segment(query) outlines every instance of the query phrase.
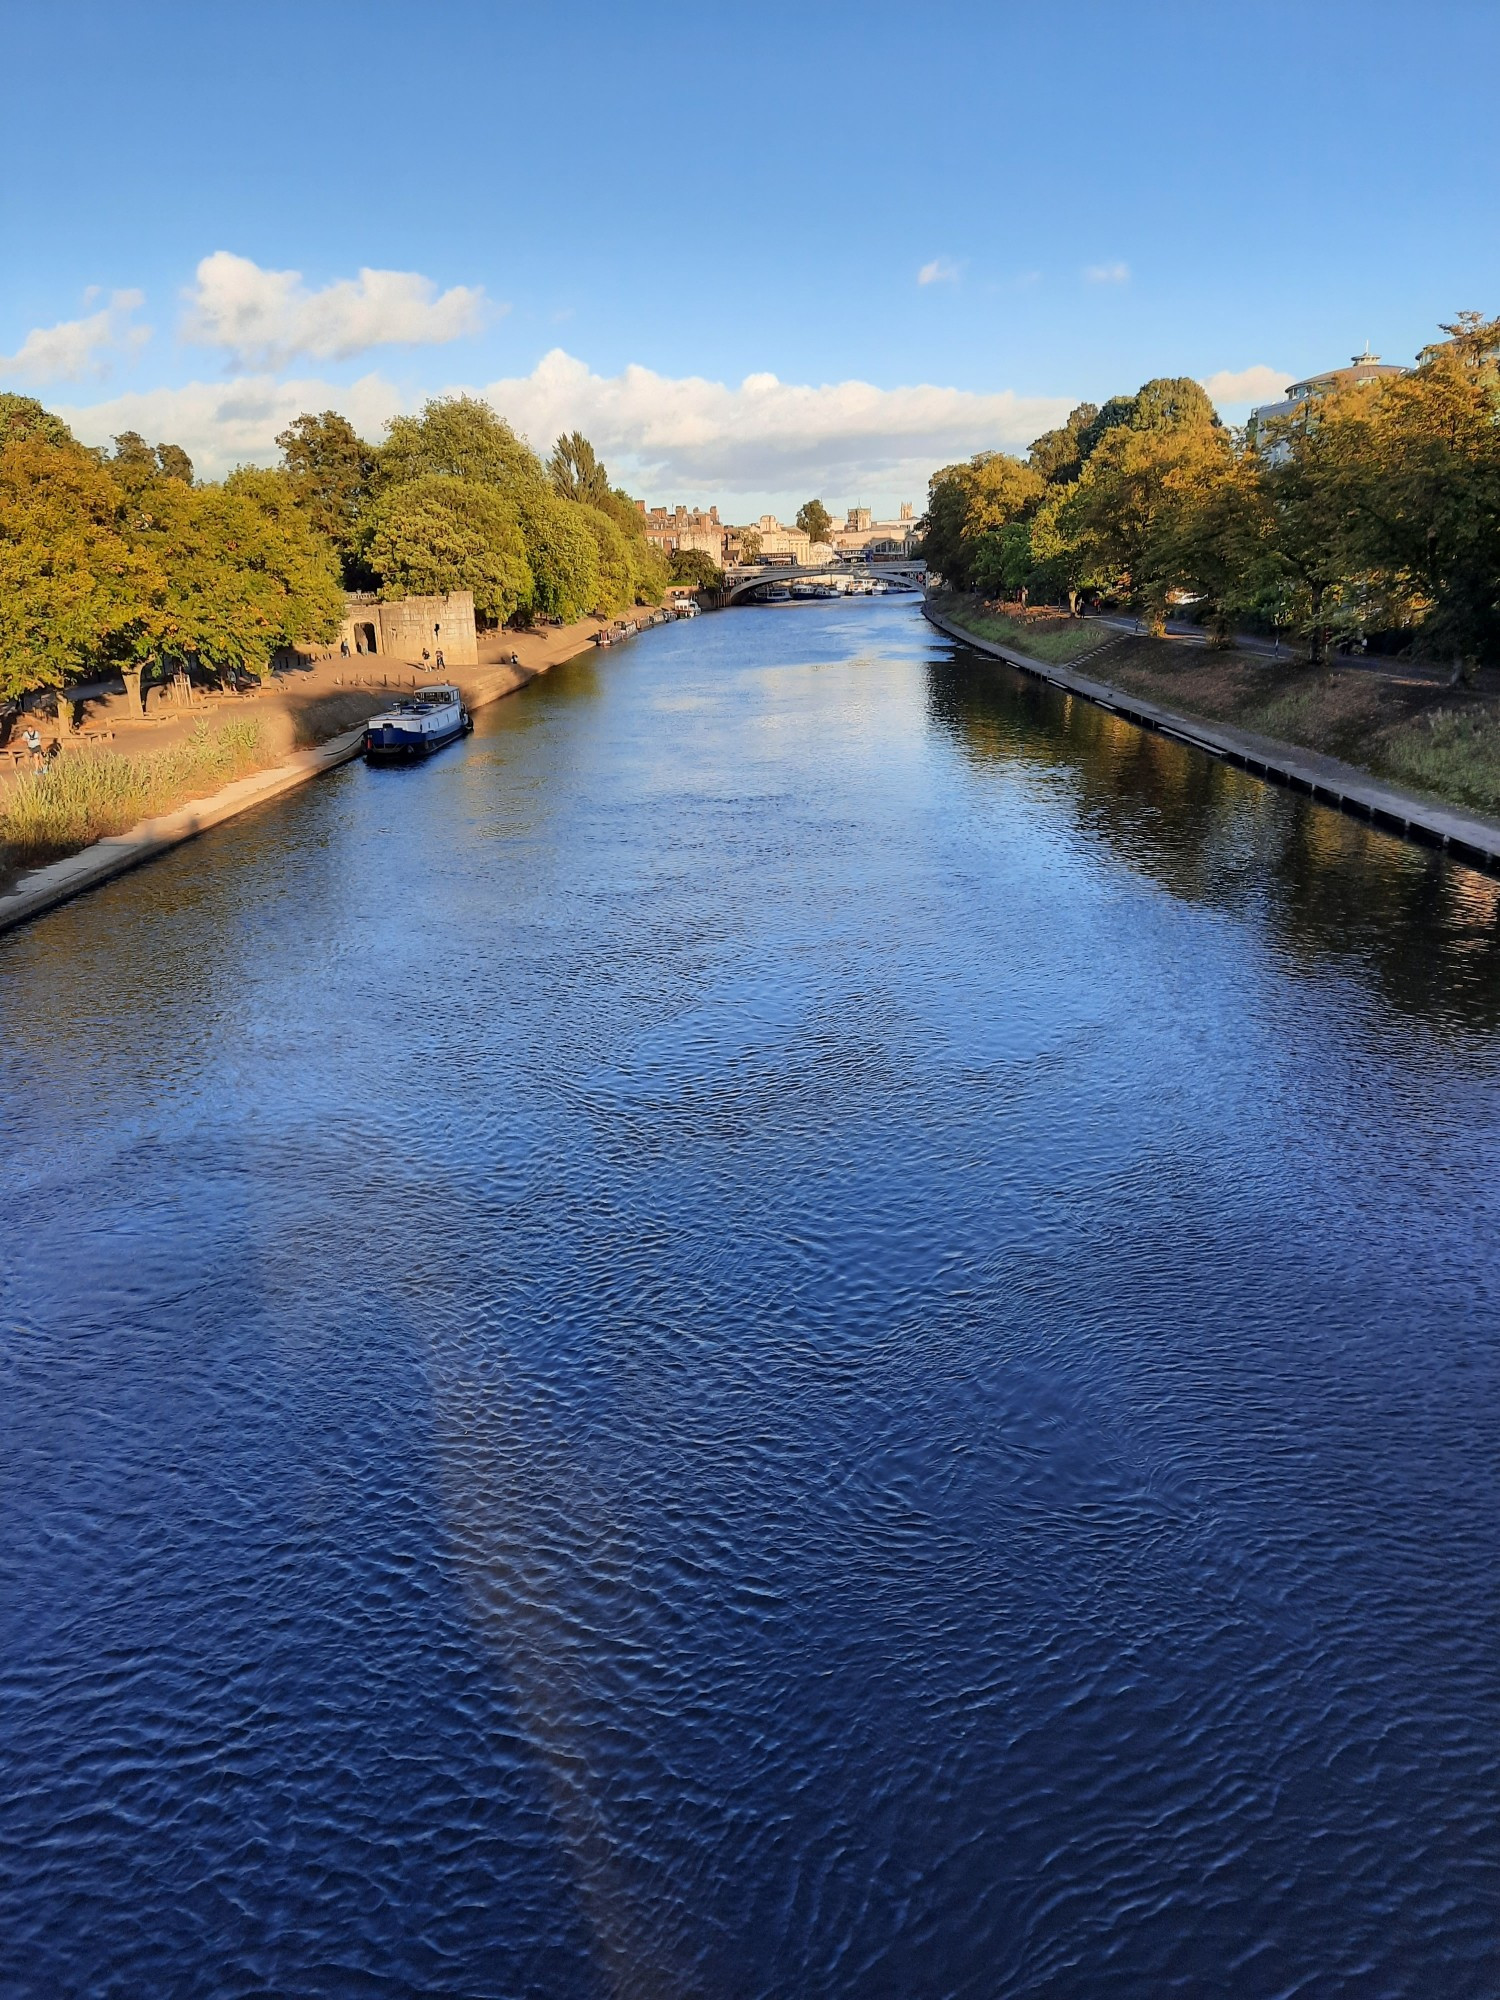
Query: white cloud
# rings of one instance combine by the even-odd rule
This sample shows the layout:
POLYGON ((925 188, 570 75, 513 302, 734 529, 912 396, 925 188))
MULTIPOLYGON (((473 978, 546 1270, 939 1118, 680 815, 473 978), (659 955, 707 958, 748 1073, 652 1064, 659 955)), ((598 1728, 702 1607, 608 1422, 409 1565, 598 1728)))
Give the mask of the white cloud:
MULTIPOLYGON (((644 497, 717 499, 736 504, 751 495, 777 505, 819 489, 826 495, 887 492, 919 502, 934 467, 986 448, 1022 449, 1034 436, 1062 421, 1075 398, 1020 397, 1009 391, 986 394, 931 384, 883 389, 857 380, 817 385, 784 383, 772 374, 751 375, 736 385, 696 377, 674 378, 635 365, 614 376, 597 376, 583 361, 555 348, 526 376, 492 382, 478 392, 544 453, 558 435, 579 427, 591 438, 615 476, 644 497)), ((267 372, 124 395, 87 406, 59 406, 59 413, 85 442, 100 443, 127 429, 185 446, 201 473, 213 477, 241 462, 275 462, 275 436, 300 412, 339 409, 369 438, 378 438, 388 417, 418 401, 375 372, 348 386, 314 376, 282 380, 267 372)))
POLYGON ((939 256, 922 266, 917 275, 918 286, 925 286, 940 282, 957 282, 960 275, 959 266, 950 259, 939 256))
MULTIPOLYGON (((132 353, 150 339, 151 328, 131 323, 131 315, 145 302, 142 292, 130 290, 113 292, 108 307, 83 318, 31 330, 15 355, 0 356, 0 377, 30 383, 79 380, 107 375, 115 357, 132 353)), ((97 296, 97 289, 91 287, 85 302, 97 296)))
POLYGON ((1122 284, 1129 281, 1130 273, 1128 265, 1123 261, 1118 260, 1086 267, 1082 275, 1087 282, 1095 284, 1122 284))
POLYGON ((593 374, 585 363, 555 348, 525 377, 494 381, 482 392, 502 414, 544 451, 559 434, 578 427, 587 434, 614 471, 639 491, 712 494, 779 493, 822 487, 834 492, 905 485, 917 496, 935 465, 988 448, 1020 449, 1040 432, 1063 421, 1071 404, 1067 398, 1022 398, 1009 391, 986 394, 927 384, 885 389, 856 380, 814 386, 783 383, 773 374, 753 374, 736 386, 697 377, 671 378, 634 364, 612 378, 593 374))
POLYGON ((1264 364, 1256 364, 1237 371, 1221 370, 1202 380, 1202 386, 1212 401, 1221 408, 1226 406, 1262 404, 1280 400, 1293 378, 1291 371, 1275 369, 1264 364))
POLYGON ((482 288, 456 287, 439 294, 433 281, 416 273, 362 269, 357 279, 342 279, 316 291, 303 286, 300 272, 268 270, 227 251, 217 251, 198 263, 195 286, 188 292, 184 336, 196 344, 224 348, 242 368, 279 368, 300 354, 320 360, 343 360, 377 345, 440 345, 480 330, 488 311, 482 288))
POLYGON ((367 438, 379 437, 388 418, 403 406, 400 392, 377 374, 368 374, 349 386, 313 378, 281 381, 269 375, 243 376, 224 382, 193 382, 182 386, 128 394, 86 406, 57 405, 57 411, 84 443, 103 444, 126 430, 137 430, 151 442, 165 441, 183 445, 201 476, 218 476, 240 463, 273 463, 278 456, 275 436, 303 411, 341 410, 367 438))

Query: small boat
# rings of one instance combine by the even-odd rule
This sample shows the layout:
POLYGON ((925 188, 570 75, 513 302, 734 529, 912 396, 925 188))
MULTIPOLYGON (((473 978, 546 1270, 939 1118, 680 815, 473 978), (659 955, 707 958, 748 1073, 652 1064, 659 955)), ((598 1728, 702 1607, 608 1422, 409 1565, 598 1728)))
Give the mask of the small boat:
POLYGON ((364 749, 367 756, 378 760, 425 756, 472 730, 472 718, 462 704, 459 689, 450 683, 418 688, 386 710, 372 717, 366 725, 364 749))

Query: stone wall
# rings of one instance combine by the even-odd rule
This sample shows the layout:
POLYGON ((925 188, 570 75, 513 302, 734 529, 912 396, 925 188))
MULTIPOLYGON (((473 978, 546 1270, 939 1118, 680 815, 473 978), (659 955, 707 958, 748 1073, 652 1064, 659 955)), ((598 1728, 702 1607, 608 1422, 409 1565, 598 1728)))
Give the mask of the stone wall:
POLYGON ((436 651, 443 650, 446 668, 477 665, 477 638, 472 593, 465 591, 441 596, 412 597, 386 602, 362 595, 348 597, 340 637, 353 654, 362 651, 420 666, 424 647, 434 669, 436 651))

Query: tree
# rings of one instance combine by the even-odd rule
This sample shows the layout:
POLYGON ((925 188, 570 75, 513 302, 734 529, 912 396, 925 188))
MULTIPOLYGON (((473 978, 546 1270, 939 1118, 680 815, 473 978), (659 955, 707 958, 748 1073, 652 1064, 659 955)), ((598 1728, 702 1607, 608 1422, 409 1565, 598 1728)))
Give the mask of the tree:
POLYGON ((758 528, 746 528, 739 531, 737 538, 739 549, 739 559, 746 564, 758 562, 762 553, 762 537, 758 528))
POLYGON ((971 558, 971 572, 975 588, 989 595, 1015 592, 1024 597, 1029 594, 1036 566, 1031 537, 1031 521, 1024 519, 1015 519, 979 538, 971 558))
POLYGON ((120 529, 121 492, 99 459, 72 442, 56 443, 50 427, 24 413, 0 449, 0 695, 15 695, 129 660, 153 643, 160 630, 165 578, 150 554, 131 546, 120 529))
POLYGON ((670 561, 670 583, 690 586, 696 589, 715 590, 723 586, 723 573, 704 550, 697 549, 678 549, 673 551, 670 561))
POLYGON ((1414 373, 1381 384, 1375 396, 1360 391, 1358 401, 1369 414, 1369 467, 1359 507, 1361 556, 1384 600, 1386 617, 1396 623, 1417 622, 1420 649, 1453 661, 1456 678, 1468 676, 1477 662, 1500 653, 1500 325, 1466 313, 1443 330, 1450 338, 1425 350, 1414 373))
POLYGON ((608 616, 634 602, 635 577, 626 536, 611 518, 593 506, 581 506, 579 511, 596 544, 598 570, 597 593, 589 610, 608 616))
POLYGON ((1162 504, 1152 528, 1143 563, 1164 591, 1175 586, 1202 598, 1212 644, 1223 647, 1231 644, 1234 614, 1261 607, 1277 576, 1271 550, 1272 518, 1269 500, 1254 451, 1218 451, 1203 442, 1210 434, 1200 431, 1187 434, 1195 445, 1180 450, 1163 480, 1162 504))
POLYGON ((1130 426, 1134 415, 1136 403, 1135 396, 1113 396, 1078 431, 1078 455, 1081 463, 1086 463, 1104 437, 1113 429, 1130 426))
POLYGON ((1291 622, 1308 640, 1313 663, 1325 661, 1330 632, 1341 625, 1362 622, 1368 608, 1363 579, 1371 554, 1369 507, 1373 453, 1370 423, 1376 396, 1354 389, 1316 399, 1316 408, 1271 428, 1261 476, 1272 516, 1268 542, 1272 565, 1271 587, 1291 622))
POLYGON ((596 605, 600 587, 598 545, 583 508, 554 494, 547 486, 539 484, 518 494, 517 505, 534 582, 533 602, 538 613, 574 620, 596 605))
POLYGON ((0 392, 0 445, 33 437, 58 448, 76 447, 76 441, 66 424, 33 398, 9 392, 0 392))
POLYGON ((106 460, 116 481, 128 491, 135 491, 160 477, 161 467, 155 451, 138 432, 128 431, 113 438, 114 453, 106 460))
POLYGON ((1132 400, 1131 427, 1143 431, 1204 428, 1222 430, 1222 423, 1212 402, 1200 384, 1192 378, 1152 378, 1143 385, 1132 400))
POLYGON ((563 498, 606 509, 611 490, 607 473, 598 460, 591 443, 577 430, 570 434, 558 438, 548 468, 554 490, 563 498))
POLYGON ((161 474, 165 478, 175 479, 189 487, 194 484, 194 469, 192 459, 183 447, 170 443, 159 443, 156 448, 156 455, 161 474))
POLYGON ((146 506, 132 517, 131 540, 152 559, 165 582, 157 628, 136 649, 136 665, 154 656, 195 657, 211 667, 264 673, 276 649, 306 640, 325 641, 336 635, 345 607, 334 552, 306 519, 289 478, 281 472, 242 468, 221 485, 187 488, 177 480, 160 479, 146 496, 146 506))
MULTIPOLYGON (((964 463, 942 468, 929 482, 929 506, 922 525, 922 556, 953 588, 969 589, 977 582, 975 568, 982 540, 1035 509, 1046 490, 1044 479, 1032 467, 1004 453, 985 452, 964 463)), ((998 545, 987 551, 984 564, 986 575, 997 574, 998 545)))
POLYGON ((1144 606, 1150 631, 1164 630, 1166 599, 1172 581, 1163 560, 1161 535, 1174 508, 1221 473, 1231 453, 1226 432, 1200 425, 1169 430, 1113 427, 1095 448, 1070 496, 1061 526, 1074 537, 1110 587, 1127 590, 1144 606))
POLYGON ((364 552, 386 598, 470 590, 477 610, 500 624, 531 603, 534 584, 516 506, 495 489, 444 475, 427 475, 386 490, 369 514, 364 552))
POLYGON ((1072 410, 1063 426, 1042 434, 1028 447, 1027 462, 1050 486, 1075 479, 1081 465, 1080 436, 1099 414, 1097 406, 1091 403, 1081 403, 1072 410))
POLYGON ((796 526, 809 537, 813 544, 826 543, 833 526, 832 518, 820 499, 813 499, 803 505, 796 514, 796 526))
POLYGON ((114 438, 114 453, 104 455, 105 461, 118 484, 130 495, 138 496, 162 478, 171 478, 189 487, 194 483, 194 470, 191 458, 181 446, 164 442, 152 447, 139 432, 128 431, 114 438))
POLYGON ((639 604, 659 604, 665 595, 670 576, 668 562, 662 552, 640 532, 628 539, 632 577, 633 601, 639 604))
POLYGON ((523 490, 543 490, 547 482, 540 460, 483 399, 461 395, 430 400, 419 416, 393 417, 377 455, 380 480, 393 486, 432 473, 493 485, 514 499, 523 490))
POLYGON ((347 418, 330 409, 318 415, 303 413, 275 439, 299 502, 317 530, 330 541, 344 559, 347 579, 353 584, 357 579, 349 570, 358 559, 362 519, 369 506, 377 467, 377 450, 361 439, 347 418))

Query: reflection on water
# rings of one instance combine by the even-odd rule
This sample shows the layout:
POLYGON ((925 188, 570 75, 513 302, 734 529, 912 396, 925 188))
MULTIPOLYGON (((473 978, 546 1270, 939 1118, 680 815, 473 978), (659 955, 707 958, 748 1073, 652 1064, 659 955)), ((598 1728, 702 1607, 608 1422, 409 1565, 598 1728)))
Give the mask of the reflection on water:
POLYGON ((1496 886, 953 649, 903 604, 730 613, 571 664, 482 717, 476 736, 418 771, 344 772, 0 943, 9 1228, 0 1255, 0 1913, 6 1995, 398 1992, 554 1996, 1491 1994, 1499 1678, 1489 1615, 1495 1520, 1496 886))
POLYGON ((1331 961, 1378 985, 1385 1000, 1437 1030, 1493 1032, 1500 1018, 1500 880, 1446 862, 1436 851, 1394 840, 1356 819, 1327 810, 973 653, 958 650, 933 665, 930 678, 931 716, 976 762, 1035 767, 1065 776, 1077 824, 1176 894, 1265 922, 1277 944, 1317 968, 1331 961))

